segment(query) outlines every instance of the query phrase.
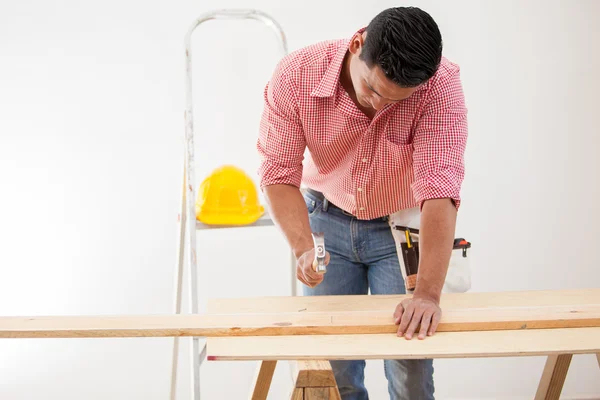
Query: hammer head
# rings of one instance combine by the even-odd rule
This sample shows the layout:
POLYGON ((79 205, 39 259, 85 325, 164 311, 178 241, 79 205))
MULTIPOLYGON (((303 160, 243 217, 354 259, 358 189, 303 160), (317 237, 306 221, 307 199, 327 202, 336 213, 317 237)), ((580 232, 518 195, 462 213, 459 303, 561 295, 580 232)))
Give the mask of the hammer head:
POLYGON ((324 232, 319 232, 317 233, 312 233, 313 240, 315 248, 315 260, 314 264, 316 265, 316 272, 321 273, 326 273, 325 257, 326 253, 324 241, 324 232))

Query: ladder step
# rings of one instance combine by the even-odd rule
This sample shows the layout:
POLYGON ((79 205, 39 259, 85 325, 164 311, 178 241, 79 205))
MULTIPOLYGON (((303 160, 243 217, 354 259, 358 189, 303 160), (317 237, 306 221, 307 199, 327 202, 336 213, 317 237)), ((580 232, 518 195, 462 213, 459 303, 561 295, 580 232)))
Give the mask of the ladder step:
POLYGON ((251 224, 245 225, 208 225, 196 220, 196 230, 217 229, 221 229, 244 228, 252 227, 269 226, 274 226, 274 222, 265 211, 265 214, 258 219, 258 220, 251 224))

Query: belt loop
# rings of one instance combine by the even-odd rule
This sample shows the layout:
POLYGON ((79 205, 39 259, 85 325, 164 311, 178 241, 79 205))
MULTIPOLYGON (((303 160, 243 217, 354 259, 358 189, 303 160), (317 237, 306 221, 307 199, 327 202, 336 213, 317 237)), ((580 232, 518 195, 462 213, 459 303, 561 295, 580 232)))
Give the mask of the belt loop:
POLYGON ((327 199, 325 197, 323 200, 322 211, 327 212, 328 207, 329 203, 327 199))

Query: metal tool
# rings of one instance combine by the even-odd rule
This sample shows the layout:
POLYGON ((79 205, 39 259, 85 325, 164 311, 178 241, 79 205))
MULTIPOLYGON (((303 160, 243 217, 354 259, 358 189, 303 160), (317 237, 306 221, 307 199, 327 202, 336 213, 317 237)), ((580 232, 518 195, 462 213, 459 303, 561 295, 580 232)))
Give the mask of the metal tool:
POLYGON ((471 247, 471 243, 467 241, 463 238, 456 238, 454 241, 453 249, 462 249, 462 255, 463 257, 467 257, 467 249, 471 247))
POLYGON ((407 290, 414 290, 416 287, 416 283, 419 264, 419 245, 418 241, 414 241, 411 237, 411 232, 409 228, 405 228, 405 232, 406 242, 401 244, 404 264, 406 273, 406 281, 405 283, 407 290))
POLYGON ((324 233, 320 232, 318 233, 312 233, 313 240, 315 248, 315 255, 316 273, 326 273, 325 257, 326 253, 324 239, 324 233))
MULTIPOLYGON (((420 233, 419 229, 412 228, 398 225, 394 225, 392 229, 403 231, 405 240, 399 243, 402 257, 399 260, 405 272, 405 286, 407 291, 415 291, 419 267, 420 253, 420 246, 418 238, 420 233), (413 239, 413 235, 417 237, 417 239, 413 239)), ((463 238, 455 238, 453 244, 453 250, 462 250, 462 257, 467 257, 467 249, 471 247, 471 243, 463 238)))

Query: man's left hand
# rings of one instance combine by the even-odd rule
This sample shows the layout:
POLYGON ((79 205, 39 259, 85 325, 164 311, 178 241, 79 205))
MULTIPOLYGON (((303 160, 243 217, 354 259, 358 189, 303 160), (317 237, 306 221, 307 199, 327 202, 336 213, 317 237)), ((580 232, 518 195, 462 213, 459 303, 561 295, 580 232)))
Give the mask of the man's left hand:
POLYGON ((440 321, 442 312, 438 301, 434 298, 415 296, 404 300, 398 304, 394 313, 394 320, 396 325, 399 325, 398 332, 398 336, 403 336, 410 341, 415 333, 419 325, 418 338, 423 339, 434 334, 440 321))

